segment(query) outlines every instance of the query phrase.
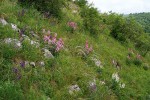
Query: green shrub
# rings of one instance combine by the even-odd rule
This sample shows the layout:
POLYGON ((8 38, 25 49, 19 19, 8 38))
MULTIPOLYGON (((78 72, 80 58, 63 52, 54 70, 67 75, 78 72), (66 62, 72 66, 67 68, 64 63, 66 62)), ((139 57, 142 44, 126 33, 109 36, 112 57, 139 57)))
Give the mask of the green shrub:
POLYGON ((150 69, 150 65, 149 67, 146 63, 143 67, 144 70, 149 70, 150 69))
POLYGON ((129 40, 133 42, 135 42, 140 35, 144 35, 142 34, 144 33, 142 28, 141 25, 138 24, 135 20, 135 19, 129 16, 127 17, 123 17, 125 16, 114 13, 110 12, 110 14, 102 14, 102 18, 104 23, 108 25, 110 30, 111 30, 110 32, 111 36, 115 38, 117 40, 123 43, 126 42, 130 41, 129 40))
POLYGON ((138 49, 143 56, 146 56, 150 50, 150 36, 149 36, 145 34, 142 35, 137 39, 135 47, 138 49))
POLYGON ((83 23, 85 30, 88 30, 91 34, 95 34, 94 35, 99 33, 100 29, 100 24, 101 22, 98 10, 96 8, 87 6, 83 8, 82 7, 81 13, 80 11, 81 16, 83 19, 83 23))
POLYGON ((134 59, 133 63, 138 66, 141 66, 142 65, 142 61, 139 59, 134 59))

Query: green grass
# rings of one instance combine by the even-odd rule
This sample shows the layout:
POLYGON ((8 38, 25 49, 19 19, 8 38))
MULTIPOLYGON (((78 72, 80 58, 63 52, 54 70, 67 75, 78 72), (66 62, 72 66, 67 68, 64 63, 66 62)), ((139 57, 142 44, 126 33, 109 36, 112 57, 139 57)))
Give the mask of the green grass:
MULTIPOLYGON (((117 100, 115 99, 124 100, 133 99, 146 100, 150 94, 150 70, 145 71, 142 66, 136 66, 133 62, 130 66, 126 64, 126 57, 128 53, 128 48, 134 48, 132 42, 129 46, 123 45, 113 38, 107 34, 101 33, 96 37, 91 36, 87 31, 82 30, 82 18, 78 15, 72 15, 70 9, 65 8, 63 12, 67 13, 66 14, 66 18, 62 21, 56 24, 57 20, 54 18, 46 19, 36 10, 33 8, 25 8, 26 13, 21 19, 18 15, 18 11, 22 11, 22 7, 17 4, 15 0, 11 1, 7 0, 0 1, 0 16, 6 19, 8 23, 12 23, 16 24, 20 28, 27 27, 25 34, 29 36, 33 40, 38 40, 30 35, 29 31, 33 30, 40 37, 39 41, 40 45, 39 49, 34 47, 27 42, 22 43, 23 48, 18 51, 10 46, 3 44, 3 38, 15 38, 19 39, 19 34, 11 29, 11 25, 4 26, 0 25, 0 37, 1 41, 0 54, 0 99, 5 100, 14 100, 18 99, 23 100, 47 100, 47 98, 51 98, 53 100, 72 100, 76 99, 78 100, 83 99, 98 100, 104 99, 105 100, 117 100), (64 41, 65 45, 64 49, 53 59, 45 59, 42 52, 40 48, 44 47, 42 28, 58 33, 58 37, 62 37, 64 41), (78 46, 84 46, 87 39, 89 44, 93 46, 93 53, 86 58, 88 59, 83 59, 75 53, 77 52, 75 48, 78 46), (45 61, 45 66, 43 67, 37 65, 36 67, 26 66, 25 69, 21 68, 18 62, 16 64, 13 60, 15 59, 19 60, 25 60, 37 62, 40 61, 45 61), (118 88, 112 89, 112 81, 111 77, 114 72, 118 72, 121 80, 127 86, 123 89, 118 88), (67 29, 67 22, 72 20, 78 23, 79 27, 75 33, 70 33, 67 29), (81 91, 74 95, 70 95, 68 87, 74 84, 78 84, 81 90, 81 91), (92 55, 96 55, 99 60, 101 61, 104 68, 102 69, 98 68, 94 63, 91 63, 90 57, 94 56, 92 55), (89 82, 96 78, 97 87, 97 91, 92 93, 89 89, 89 82), (15 80, 16 77, 12 70, 13 67, 17 67, 22 76, 20 80, 15 80), (117 60, 121 66, 121 70, 118 70, 113 66, 112 61, 113 59, 117 60), (100 85, 98 81, 102 81, 105 80, 106 85, 100 85)), ((149 54, 144 58, 143 56, 142 62, 150 65, 150 58, 149 54)))

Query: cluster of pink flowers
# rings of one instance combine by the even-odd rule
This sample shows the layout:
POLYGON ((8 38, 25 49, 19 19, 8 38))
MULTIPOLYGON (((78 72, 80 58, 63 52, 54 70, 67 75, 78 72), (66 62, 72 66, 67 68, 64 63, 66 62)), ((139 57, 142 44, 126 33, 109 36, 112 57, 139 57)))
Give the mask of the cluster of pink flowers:
POLYGON ((93 50, 92 46, 89 47, 88 41, 86 41, 85 46, 85 50, 87 54, 88 54, 93 51, 93 50))
POLYGON ((63 40, 62 39, 61 37, 56 43, 56 51, 58 51, 62 49, 64 44, 63 40))
POLYGON ((77 28, 77 24, 74 22, 71 21, 67 23, 68 26, 75 30, 77 28))
POLYGON ((54 36, 53 36, 49 34, 45 35, 44 37, 44 41, 47 43, 51 45, 54 45, 55 47, 55 51, 57 52, 61 50, 64 46, 64 43, 62 39, 63 38, 59 38, 57 41, 57 33, 55 33, 54 36))

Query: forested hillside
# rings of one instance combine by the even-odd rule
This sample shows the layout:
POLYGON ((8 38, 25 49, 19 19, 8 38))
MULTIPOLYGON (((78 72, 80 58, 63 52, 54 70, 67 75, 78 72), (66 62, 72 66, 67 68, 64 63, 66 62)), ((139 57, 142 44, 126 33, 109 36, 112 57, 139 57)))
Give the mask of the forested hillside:
POLYGON ((134 17, 136 21, 140 23, 144 29, 144 30, 146 33, 150 33, 150 13, 146 13, 142 12, 144 13, 141 13, 129 14, 134 17))
MULTIPOLYGON (((126 16, 115 13, 101 13, 91 4, 90 4, 85 0, 0 0, 0 100, 150 100, 150 36, 145 32, 140 24, 131 16, 126 16)), ((146 16, 143 20, 148 24, 146 16)), ((148 33, 148 28, 144 28, 147 30, 148 33)))

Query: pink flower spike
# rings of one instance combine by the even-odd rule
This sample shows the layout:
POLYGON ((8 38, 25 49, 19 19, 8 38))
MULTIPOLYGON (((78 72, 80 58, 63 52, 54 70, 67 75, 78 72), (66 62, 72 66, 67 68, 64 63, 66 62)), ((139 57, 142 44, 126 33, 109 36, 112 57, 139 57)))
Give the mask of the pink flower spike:
POLYGON ((46 42, 50 40, 49 37, 50 36, 45 35, 44 38, 45 43, 46 42))
POLYGON ((55 44, 56 42, 56 37, 52 37, 52 44, 55 44))
POLYGON ((88 41, 86 41, 85 48, 88 49, 88 41))
POLYGON ((64 43, 62 39, 60 38, 56 43, 56 50, 57 52, 63 48, 64 43))

